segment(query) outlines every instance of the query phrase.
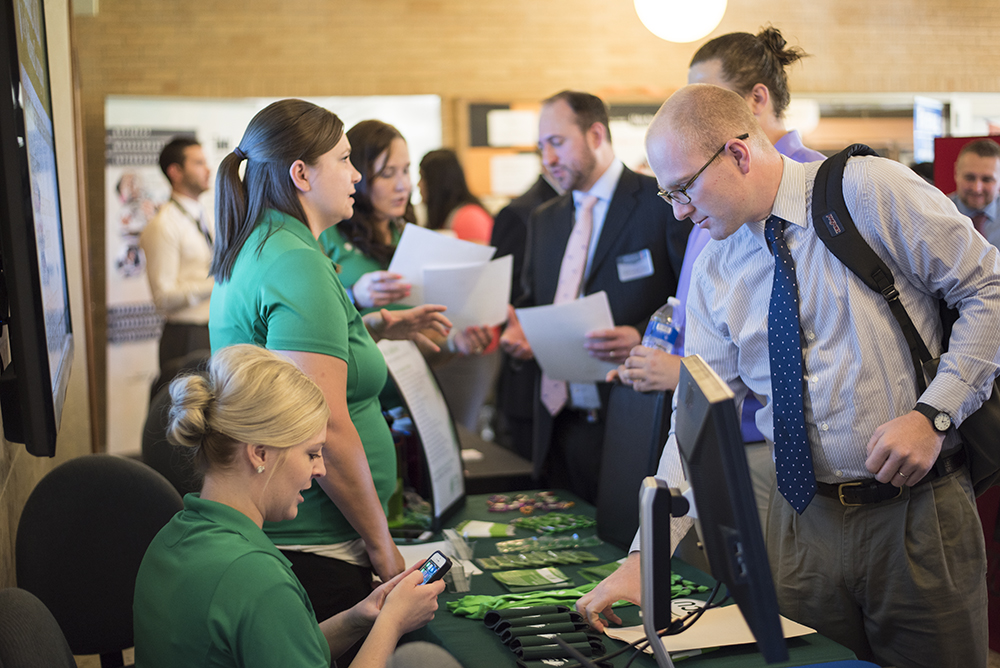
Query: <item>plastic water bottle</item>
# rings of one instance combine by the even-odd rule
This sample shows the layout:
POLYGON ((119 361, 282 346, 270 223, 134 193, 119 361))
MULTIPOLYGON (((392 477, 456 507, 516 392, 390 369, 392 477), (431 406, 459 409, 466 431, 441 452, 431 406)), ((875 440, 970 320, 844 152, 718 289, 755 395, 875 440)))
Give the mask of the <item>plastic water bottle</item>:
POLYGON ((642 340, 643 346, 664 351, 673 354, 675 343, 679 334, 679 329, 674 318, 674 310, 682 305, 676 297, 671 296, 664 305, 659 308, 651 317, 642 340))

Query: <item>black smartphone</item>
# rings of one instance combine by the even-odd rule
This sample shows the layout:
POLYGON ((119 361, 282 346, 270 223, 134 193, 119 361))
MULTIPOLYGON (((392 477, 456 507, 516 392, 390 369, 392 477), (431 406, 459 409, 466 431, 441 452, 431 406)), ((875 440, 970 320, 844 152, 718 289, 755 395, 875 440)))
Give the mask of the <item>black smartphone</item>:
POLYGON ((424 563, 419 570, 423 576, 423 580, 422 584, 427 584, 439 580, 448 572, 452 565, 451 560, 439 551, 435 551, 424 563))

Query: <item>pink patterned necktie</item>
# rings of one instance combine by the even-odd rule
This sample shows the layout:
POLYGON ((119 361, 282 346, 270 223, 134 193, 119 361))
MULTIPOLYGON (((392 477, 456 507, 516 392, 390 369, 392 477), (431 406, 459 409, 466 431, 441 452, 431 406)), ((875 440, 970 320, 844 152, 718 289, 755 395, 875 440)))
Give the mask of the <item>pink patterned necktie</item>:
MULTIPOLYGON (((598 200, 597 196, 587 196, 583 201, 577 215, 575 223, 568 240, 560 268, 559 278, 553 304, 565 303, 576 299, 579 294, 587 261, 590 242, 593 229, 593 209, 598 200)), ((541 381, 541 399, 548 412, 555 417, 566 404, 568 399, 568 388, 566 382, 551 379, 543 374, 541 381)))

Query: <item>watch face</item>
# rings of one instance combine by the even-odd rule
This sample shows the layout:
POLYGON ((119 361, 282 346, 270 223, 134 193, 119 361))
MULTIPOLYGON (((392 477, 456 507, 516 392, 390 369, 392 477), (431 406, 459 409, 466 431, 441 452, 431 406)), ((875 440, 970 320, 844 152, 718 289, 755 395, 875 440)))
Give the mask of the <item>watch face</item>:
POLYGON ((940 432, 947 431, 951 425, 951 420, 949 415, 943 412, 939 412, 935 417, 933 421, 935 429, 940 432))

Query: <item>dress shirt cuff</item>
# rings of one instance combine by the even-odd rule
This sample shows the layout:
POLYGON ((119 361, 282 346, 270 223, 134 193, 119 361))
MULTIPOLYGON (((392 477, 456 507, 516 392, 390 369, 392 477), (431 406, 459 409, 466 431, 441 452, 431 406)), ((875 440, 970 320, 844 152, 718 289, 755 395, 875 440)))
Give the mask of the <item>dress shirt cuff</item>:
POLYGON ((956 376, 942 373, 937 375, 917 401, 931 406, 948 414, 952 419, 956 426, 960 426, 966 417, 977 410, 988 397, 994 387, 992 381, 981 390, 973 388, 956 376))

